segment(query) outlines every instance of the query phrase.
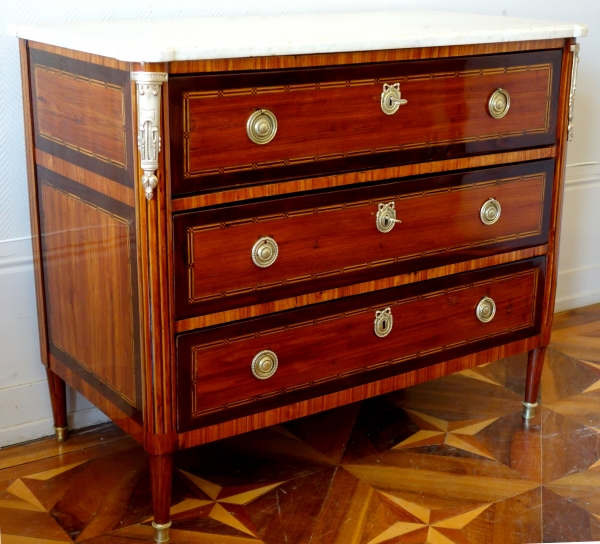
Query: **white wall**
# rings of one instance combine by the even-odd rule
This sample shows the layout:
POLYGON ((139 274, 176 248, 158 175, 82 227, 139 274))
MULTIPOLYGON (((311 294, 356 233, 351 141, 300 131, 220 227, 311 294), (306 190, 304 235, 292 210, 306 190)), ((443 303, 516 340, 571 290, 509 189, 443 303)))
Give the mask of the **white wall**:
MULTIPOLYGON (((308 12, 340 12, 394 9, 430 9, 579 22, 590 25, 590 36, 583 38, 575 111, 575 137, 569 148, 567 178, 557 301, 557 311, 600 302, 600 179, 600 120, 595 93, 600 86, 600 33, 595 22, 600 22, 600 2, 585 0, 528 0, 498 0, 494 3, 477 0, 298 0, 284 2, 277 0, 231 0, 219 3, 206 0, 105 0, 101 2, 81 2, 77 0, 22 0, 2 3, 0 14, 0 34, 9 22, 20 23, 128 18, 165 18, 201 16, 244 15, 308 12)), ((52 433, 50 405, 46 389, 44 369, 39 362, 35 299, 31 256, 18 49, 17 39, 0 35, 0 446, 32 439, 52 433)), ((78 395, 71 393, 69 399, 70 425, 82 426, 105 420, 104 416, 78 395)))

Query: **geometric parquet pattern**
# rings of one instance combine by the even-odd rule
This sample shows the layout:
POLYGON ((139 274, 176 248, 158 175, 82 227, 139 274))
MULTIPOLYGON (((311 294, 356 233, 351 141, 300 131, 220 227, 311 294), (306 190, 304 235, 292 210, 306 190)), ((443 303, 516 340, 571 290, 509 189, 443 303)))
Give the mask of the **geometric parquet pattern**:
MULTIPOLYGON (((526 356, 518 356, 317 415, 181 452, 175 458, 171 539, 172 543, 227 544, 515 544, 547 542, 579 542, 600 540, 600 304, 557 315, 542 380, 541 405, 534 419, 527 423, 521 417, 526 356)), ((89 544, 133 544, 153 540, 148 463, 142 449, 112 425, 74 435, 61 447, 52 439, 0 450, 0 525, 3 544, 52 544, 73 542, 89 544)))

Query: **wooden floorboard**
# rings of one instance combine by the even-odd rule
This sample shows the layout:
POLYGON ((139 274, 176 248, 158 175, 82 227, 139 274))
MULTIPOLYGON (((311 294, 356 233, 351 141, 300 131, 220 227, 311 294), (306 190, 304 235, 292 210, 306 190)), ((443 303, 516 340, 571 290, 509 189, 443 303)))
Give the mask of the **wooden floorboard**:
MULTIPOLYGON (((541 405, 535 418, 527 423, 520 416, 527 356, 515 357, 334 410, 178 453, 175 460, 171 539, 173 543, 229 544, 518 544, 548 542, 583 542, 600 540, 600 304, 557 315, 542 380, 541 405)), ((51 544, 74 542, 89 544, 130 544, 153 541, 148 463, 145 452, 113 425, 74 434, 63 446, 49 439, 0 450, 0 527, 2 544, 51 544)))

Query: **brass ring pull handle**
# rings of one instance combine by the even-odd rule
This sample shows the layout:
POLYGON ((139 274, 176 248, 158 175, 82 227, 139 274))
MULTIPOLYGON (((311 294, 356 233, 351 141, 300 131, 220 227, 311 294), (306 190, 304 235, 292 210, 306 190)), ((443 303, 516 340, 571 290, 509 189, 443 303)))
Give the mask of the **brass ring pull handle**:
POLYGON ((387 204, 379 203, 378 207, 378 211, 376 215, 376 224, 377 228, 380 232, 385 233, 390 232, 394 227, 396 223, 401 223, 401 220, 396 219, 396 213, 394 201, 387 204))
POLYGON ((496 119, 500 119, 504 117, 507 113, 510 107, 510 94, 505 90, 499 87, 492 95, 489 100, 488 105, 488 109, 491 116, 496 119))
POLYGON ((390 334, 393 326, 393 318, 390 306, 381 311, 376 311, 375 313, 374 330, 376 335, 381 338, 385 337, 390 334))
POLYGON ((479 320, 483 323, 487 323, 491 321, 494 317, 496 312, 496 307, 495 303, 492 299, 488 297, 484 297, 478 304, 476 308, 476 315, 479 320))
POLYGON ((397 112, 400 106, 407 104, 407 100, 401 98, 400 85, 401 84, 397 83, 393 85, 383 84, 383 91, 381 94, 381 110, 387 115, 391 115, 397 112))
POLYGON ((277 130, 277 120, 275 116, 271 111, 262 109, 254 112, 248 119, 246 128, 249 139, 253 142, 260 145, 266 144, 271 141, 275 137, 277 130))
POLYGON ((256 378, 262 380, 270 378, 276 372, 278 365, 278 359, 275 353, 269 350, 263 350, 256 354, 252 361, 251 367, 252 373, 256 378))
POLYGON ((499 202, 493 198, 489 198, 482 206, 480 210, 480 218, 482 222, 486 225, 492 225, 498 221, 500 217, 501 213, 501 206, 499 202))
POLYGON ((260 238, 254 245, 251 252, 252 260, 257 267, 266 268, 272 265, 278 257, 278 246, 275 240, 270 237, 266 236, 260 238))

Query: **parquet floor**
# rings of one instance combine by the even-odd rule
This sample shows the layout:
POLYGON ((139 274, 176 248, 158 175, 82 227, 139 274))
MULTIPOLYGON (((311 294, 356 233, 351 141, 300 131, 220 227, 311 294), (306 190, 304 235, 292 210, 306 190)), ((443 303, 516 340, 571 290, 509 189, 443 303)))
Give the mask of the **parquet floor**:
MULTIPOLYGON (((177 456, 172 505, 172 543, 234 544, 491 544, 600 541, 600 305, 557 315, 542 382, 542 407, 529 425, 520 417, 526 358, 514 357, 378 398, 183 452, 177 456)), ((0 524, 3 544, 54 544, 63 542, 121 544, 153 541, 147 459, 139 447, 112 425, 73 435, 63 447, 49 439, 0 451, 0 524)))

